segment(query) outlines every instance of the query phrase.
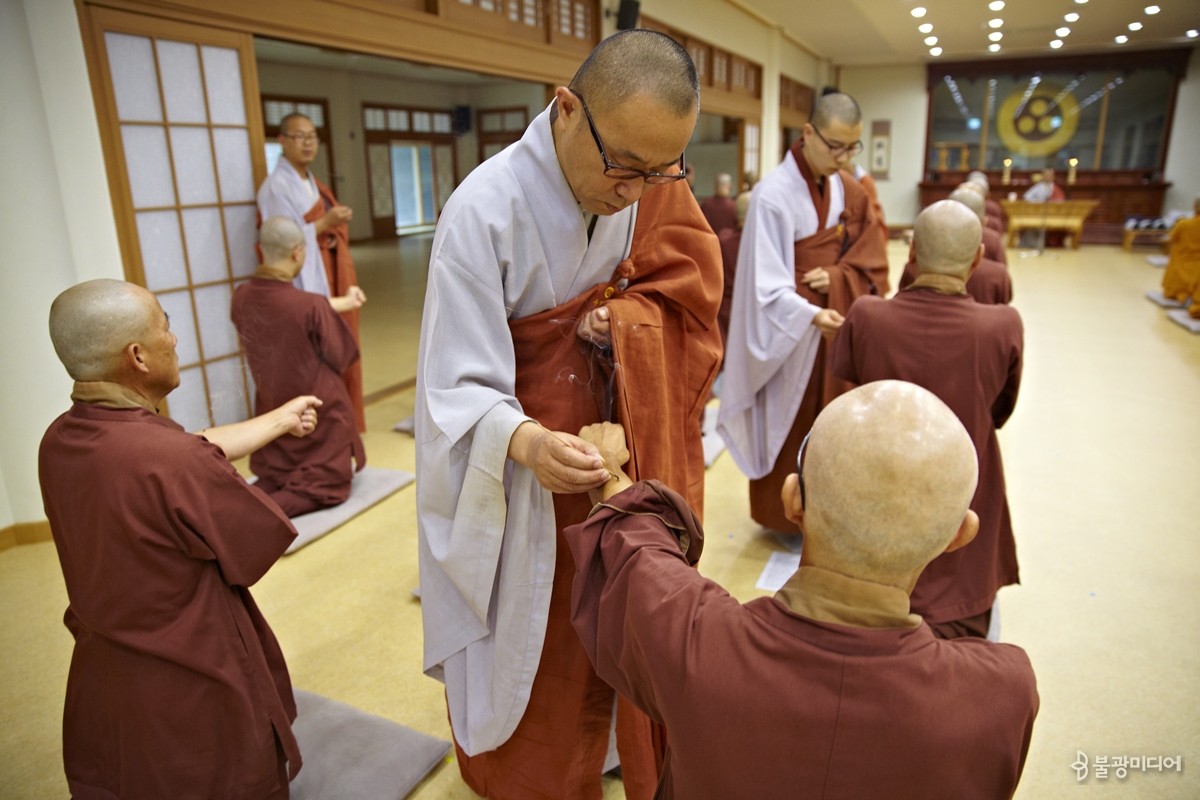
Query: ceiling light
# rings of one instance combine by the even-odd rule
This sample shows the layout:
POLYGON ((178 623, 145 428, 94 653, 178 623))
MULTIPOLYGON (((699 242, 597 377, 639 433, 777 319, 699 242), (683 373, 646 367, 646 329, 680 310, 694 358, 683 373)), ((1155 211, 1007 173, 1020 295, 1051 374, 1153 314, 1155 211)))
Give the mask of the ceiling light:
POLYGON ((935 56, 939 56, 943 53, 943 48, 935 46, 930 49, 930 55, 935 56))
POLYGON ((998 11, 1002 10, 1005 6, 1004 0, 994 0, 988 4, 989 9, 993 11, 998 11))
POLYGON ((999 31, 994 31, 988 34, 988 38, 993 42, 997 42, 1001 40, 1004 34, 999 31))
POLYGON ((1061 39, 1054 39, 1049 42, 1050 47, 1053 49, 1058 49, 1062 47, 1063 43, 1061 39))
POLYGON ((1080 17, 1078 13, 1071 12, 1064 15, 1064 20, 1069 23, 1073 23, 1079 20, 1080 17))
POLYGON ((1128 27, 1130 31, 1137 31, 1142 29, 1143 25, 1139 22, 1133 22, 1129 23, 1128 27))
POLYGON ((1128 41, 1128 37, 1124 35, 1119 35, 1115 37, 1114 41, 1119 44, 1123 44, 1128 41))
POLYGON ((1070 33, 1070 28, 1066 27, 1059 27, 1055 32, 1057 37, 1067 37, 1070 33))
POLYGON ((1076 0, 1074 1, 1078 4, 1085 4, 1089 1, 1087 0, 1076 0))
POLYGON ((924 39, 924 43, 928 46, 936 45, 938 41, 938 37, 934 36, 929 36, 924 39))
POLYGON ((913 17, 918 18, 925 16, 927 10, 923 7, 919 6, 913 8, 910 12, 913 17))
POLYGON ((1001 45, 998 43, 993 43, 988 46, 988 50, 991 52, 997 52, 1001 49, 1001 45))
POLYGON ((1190 38, 1197 38, 1197 36, 1200 36, 1200 30, 1192 29, 1187 31, 1186 35, 1190 38))
POLYGON ((933 29, 933 25, 930 23, 922 23, 918 28, 919 32, 925 34, 931 33, 933 29))
POLYGON ((1159 6, 1155 5, 1146 6, 1144 10, 1147 15, 1153 15, 1158 14, 1161 10, 1159 6))
POLYGON ((989 20, 988 25, 993 29, 1002 27, 1003 23, 1003 19, 997 18, 989 20))

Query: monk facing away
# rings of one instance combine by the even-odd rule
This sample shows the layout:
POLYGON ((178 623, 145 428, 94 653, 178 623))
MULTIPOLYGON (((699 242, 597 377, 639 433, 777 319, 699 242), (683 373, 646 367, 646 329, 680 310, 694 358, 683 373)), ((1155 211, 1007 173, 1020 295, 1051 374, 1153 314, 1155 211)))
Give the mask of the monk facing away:
POLYGON ((621 427, 607 423, 583 429, 580 436, 595 443, 615 477, 593 494, 597 502, 588 520, 565 532, 577 567, 572 597, 573 623, 598 673, 669 730, 669 747, 657 797, 693 800, 744 798, 1010 798, 1021 775, 1039 702, 1033 670, 1023 649, 981 640, 941 641, 909 607, 909 594, 926 564, 942 553, 969 547, 979 521, 968 507, 977 481, 972 440, 952 411, 931 393, 907 382, 885 381, 859 387, 830 402, 819 416, 782 491, 783 509, 805 532, 800 568, 777 594, 742 604, 693 568, 700 557, 704 533, 697 517, 681 496, 653 480, 634 483, 618 468, 626 456, 621 427))
POLYGON ((1194 216, 1181 220, 1174 225, 1169 236, 1169 259, 1162 281, 1163 296, 1167 299, 1189 303, 1189 316, 1200 319, 1200 195, 1194 200, 1194 216))
POLYGON ((230 463, 283 434, 306 436, 316 425, 317 398, 302 395, 253 420, 190 434, 156 410, 180 380, 174 336, 159 302, 148 290, 120 281, 94 279, 63 291, 50 308, 50 334, 58 356, 74 380, 73 406, 50 425, 41 442, 38 476, 69 599, 64 621, 74 640, 63 718, 63 760, 71 796, 80 800, 135 798, 282 800, 302 761, 291 727, 297 710, 282 651, 247 589, 268 571, 297 534, 286 516, 262 492, 247 484, 230 463))
POLYGON ((357 429, 353 403, 342 376, 359 358, 359 349, 352 329, 325 297, 296 288, 292 282, 306 261, 307 245, 301 228, 285 216, 266 219, 260 228, 260 246, 264 260, 250 280, 235 289, 230 315, 241 339, 256 389, 255 410, 260 413, 300 393, 311 393, 323 399, 321 427, 305 438, 279 438, 250 455, 250 466, 263 490, 291 517, 339 504, 349 498, 352 476, 366 465, 365 451, 357 429))
POLYGON ((970 546, 938 557, 923 571, 912 594, 912 610, 922 615, 940 637, 988 636, 997 590, 1020 580, 997 431, 1006 422, 1015 407, 1022 372, 1023 328, 1019 314, 1012 306, 979 304, 967 293, 968 274, 981 258, 980 222, 977 215, 958 201, 942 200, 919 213, 913 231, 918 278, 890 300, 866 298, 852 308, 831 350, 832 369, 841 378, 861 385, 888 378, 909 381, 932 391, 955 412, 973 439, 979 462, 979 484, 970 506, 980 519, 980 533, 970 546))

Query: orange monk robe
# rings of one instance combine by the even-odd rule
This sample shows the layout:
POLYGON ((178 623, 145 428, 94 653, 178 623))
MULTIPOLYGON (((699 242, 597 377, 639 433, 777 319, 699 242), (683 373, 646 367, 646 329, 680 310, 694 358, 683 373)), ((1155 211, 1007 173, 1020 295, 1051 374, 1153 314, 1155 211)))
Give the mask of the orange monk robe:
POLYGON ((1192 301, 1192 307, 1190 313, 1194 316, 1200 316, 1200 215, 1178 221, 1169 233, 1169 259, 1162 281, 1162 293, 1165 298, 1178 301, 1192 301))
MULTIPOLYGON (((685 182, 649 187, 639 203, 631 253, 607 281, 552 309, 510 321, 517 366, 516 392, 524 413, 551 430, 576 431, 586 425, 605 420, 619 421, 625 428, 631 458, 625 469, 634 479, 655 478, 682 494, 699 514, 703 506, 704 467, 699 418, 719 364, 721 347, 716 318, 722 292, 718 245, 685 182), (600 305, 611 309, 612 351, 579 341, 572 324, 564 335, 563 319, 575 320, 600 305), (565 383, 557 379, 564 374, 586 377, 565 383)), ((548 797, 550 790, 538 775, 563 776, 565 786, 587 785, 598 777, 608 745, 614 693, 595 673, 570 623, 571 582, 575 568, 562 529, 585 519, 592 506, 586 494, 554 495, 558 547, 544 644, 526 711, 510 738, 498 748, 471 756, 455 746, 463 777, 475 791, 502 798, 521 774, 527 797, 548 797), (580 728, 591 732, 589 742, 573 742, 580 728)), ((665 733, 624 698, 618 698, 616 728, 626 797, 647 800, 653 795, 665 750, 665 733)))

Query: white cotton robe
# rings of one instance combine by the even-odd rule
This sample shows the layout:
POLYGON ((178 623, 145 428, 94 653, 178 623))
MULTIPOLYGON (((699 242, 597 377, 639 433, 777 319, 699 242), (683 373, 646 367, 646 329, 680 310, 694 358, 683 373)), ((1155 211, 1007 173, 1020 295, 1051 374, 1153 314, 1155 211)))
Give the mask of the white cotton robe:
POLYGON ((305 216, 322 199, 310 170, 307 177, 302 176, 286 158, 280 157, 275 168, 260 187, 257 196, 257 207, 262 220, 277 216, 289 218, 302 229, 306 246, 305 262, 298 275, 293 281, 293 285, 305 291, 330 297, 330 289, 321 250, 318 244, 315 223, 305 222, 305 216))
MULTIPOLYGON (((451 722, 458 743, 469 756, 495 749, 509 738, 524 713, 541 654, 554 574, 556 525, 551 493, 541 487, 529 470, 507 459, 507 446, 514 429, 527 419, 515 395, 515 356, 508 322, 555 307, 610 277, 618 263, 629 255, 637 206, 598 219, 589 245, 585 221, 558 164, 547 109, 532 121, 521 140, 478 166, 454 192, 440 216, 432 248, 419 352, 415 417, 419 556, 426 673, 445 682, 451 722)), ((576 319, 563 320, 563 336, 575 336, 576 319)))
POLYGON ((795 242, 837 225, 845 206, 844 188, 838 173, 826 179, 829 202, 828 218, 819 221, 810 190, 791 152, 755 187, 743 229, 725 355, 718 429, 739 468, 752 480, 770 473, 796 416, 814 365, 821 332, 811 323, 819 309, 796 292, 795 242))

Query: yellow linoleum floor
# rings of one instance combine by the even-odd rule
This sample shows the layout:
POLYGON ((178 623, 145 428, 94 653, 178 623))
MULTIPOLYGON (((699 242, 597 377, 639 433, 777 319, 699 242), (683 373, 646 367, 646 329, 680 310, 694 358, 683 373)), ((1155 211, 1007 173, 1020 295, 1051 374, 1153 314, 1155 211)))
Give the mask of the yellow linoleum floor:
MULTIPOLYGON (((1200 790, 1200 626, 1194 618, 1200 592, 1200 338, 1173 324, 1141 294, 1156 287, 1162 272, 1146 264, 1147 248, 1128 254, 1115 247, 1087 247, 1026 258, 1010 253, 1016 300, 1026 324, 1026 376, 1014 416, 1001 435, 1024 584, 1000 593, 1002 639, 1025 646, 1037 671, 1042 705, 1018 798, 1198 798, 1200 790), (1097 756, 1183 756, 1183 772, 1136 771, 1078 785, 1072 766, 1078 751, 1097 756)), ((296 685, 437 736, 449 736, 440 685, 421 674, 421 640, 415 544, 415 493, 410 486, 333 533, 279 562, 253 591, 282 643, 296 685)), ((41 542, 0 553, 0 799, 35 800, 66 797, 58 737, 71 642, 60 621, 66 600, 52 544, 41 542)), ((397 245, 369 245, 356 249, 374 323, 364 323, 364 351, 393 370, 372 382, 372 360, 367 361, 368 390, 392 385, 411 364, 424 264, 389 264, 397 245), (398 270, 404 279, 390 284, 388 270, 398 270)), ((708 472, 707 545, 700 569, 743 600, 761 594, 752 587, 775 546, 748 518, 745 481, 726 453, 708 472)), ((413 439, 390 428, 413 408, 411 390, 369 406, 366 446, 372 465, 413 470, 413 439)), ((446 763, 411 795, 418 800, 471 798, 452 763, 446 763)), ((896 275, 906 250, 894 242, 889 252, 896 275)), ((607 781, 605 798, 624 797, 619 781, 607 781)))

